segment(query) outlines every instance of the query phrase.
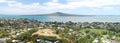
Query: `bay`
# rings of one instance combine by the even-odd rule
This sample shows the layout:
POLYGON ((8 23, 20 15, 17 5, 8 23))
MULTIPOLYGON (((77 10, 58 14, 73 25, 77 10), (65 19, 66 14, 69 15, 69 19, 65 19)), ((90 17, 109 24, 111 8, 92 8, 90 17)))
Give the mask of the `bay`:
POLYGON ((0 15, 0 18, 24 18, 31 19, 32 21, 32 19, 44 22, 54 21, 61 22, 65 22, 69 21, 76 22, 120 22, 120 16, 118 15, 99 15, 95 16, 97 15, 89 16, 30 16, 32 15, 28 16, 30 15, 26 16, 22 15, 23 16, 19 15, 0 15))

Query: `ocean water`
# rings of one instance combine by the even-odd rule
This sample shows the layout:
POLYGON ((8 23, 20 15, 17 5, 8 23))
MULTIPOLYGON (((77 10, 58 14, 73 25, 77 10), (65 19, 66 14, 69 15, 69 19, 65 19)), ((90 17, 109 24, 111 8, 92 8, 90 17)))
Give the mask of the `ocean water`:
POLYGON ((0 18, 24 18, 31 19, 31 20, 33 19, 44 22, 48 21, 46 22, 52 21, 65 22, 69 21, 76 22, 120 22, 120 16, 115 15, 117 16, 110 15, 112 16, 108 15, 110 16, 105 15, 103 16, 98 15, 100 16, 25 16, 11 15, 1 15, 0 18))

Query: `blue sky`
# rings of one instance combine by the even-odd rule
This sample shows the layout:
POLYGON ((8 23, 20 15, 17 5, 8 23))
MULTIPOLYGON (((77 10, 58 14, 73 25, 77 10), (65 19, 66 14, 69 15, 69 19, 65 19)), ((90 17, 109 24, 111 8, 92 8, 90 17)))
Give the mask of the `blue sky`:
POLYGON ((120 0, 0 0, 0 14, 6 14, 13 15, 17 15, 32 14, 44 14, 58 12, 68 13, 72 14, 87 15, 120 15, 120 0))

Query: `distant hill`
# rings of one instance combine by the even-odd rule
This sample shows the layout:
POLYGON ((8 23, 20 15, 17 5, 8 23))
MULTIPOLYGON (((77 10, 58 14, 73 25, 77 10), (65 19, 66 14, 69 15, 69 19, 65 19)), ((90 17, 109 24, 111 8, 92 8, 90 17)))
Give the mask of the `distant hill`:
POLYGON ((71 14, 64 13, 58 12, 54 12, 56 13, 44 14, 40 14, 40 16, 75 16, 77 15, 71 14))
POLYGON ((31 16, 95 16, 93 15, 82 15, 70 14, 59 12, 54 12, 56 13, 44 14, 36 14, 31 16))

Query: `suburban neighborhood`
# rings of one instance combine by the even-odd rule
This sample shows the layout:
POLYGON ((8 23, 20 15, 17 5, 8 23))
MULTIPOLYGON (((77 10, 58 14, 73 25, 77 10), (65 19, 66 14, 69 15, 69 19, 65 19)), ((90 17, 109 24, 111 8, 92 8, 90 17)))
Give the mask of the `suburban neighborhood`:
POLYGON ((92 23, 88 22, 74 22, 70 21, 66 22, 43 22, 35 20, 26 19, 20 18, 19 19, 13 18, 5 19, 7 18, 0 18, 0 43, 120 43, 120 23, 118 22, 90 22, 92 23))

